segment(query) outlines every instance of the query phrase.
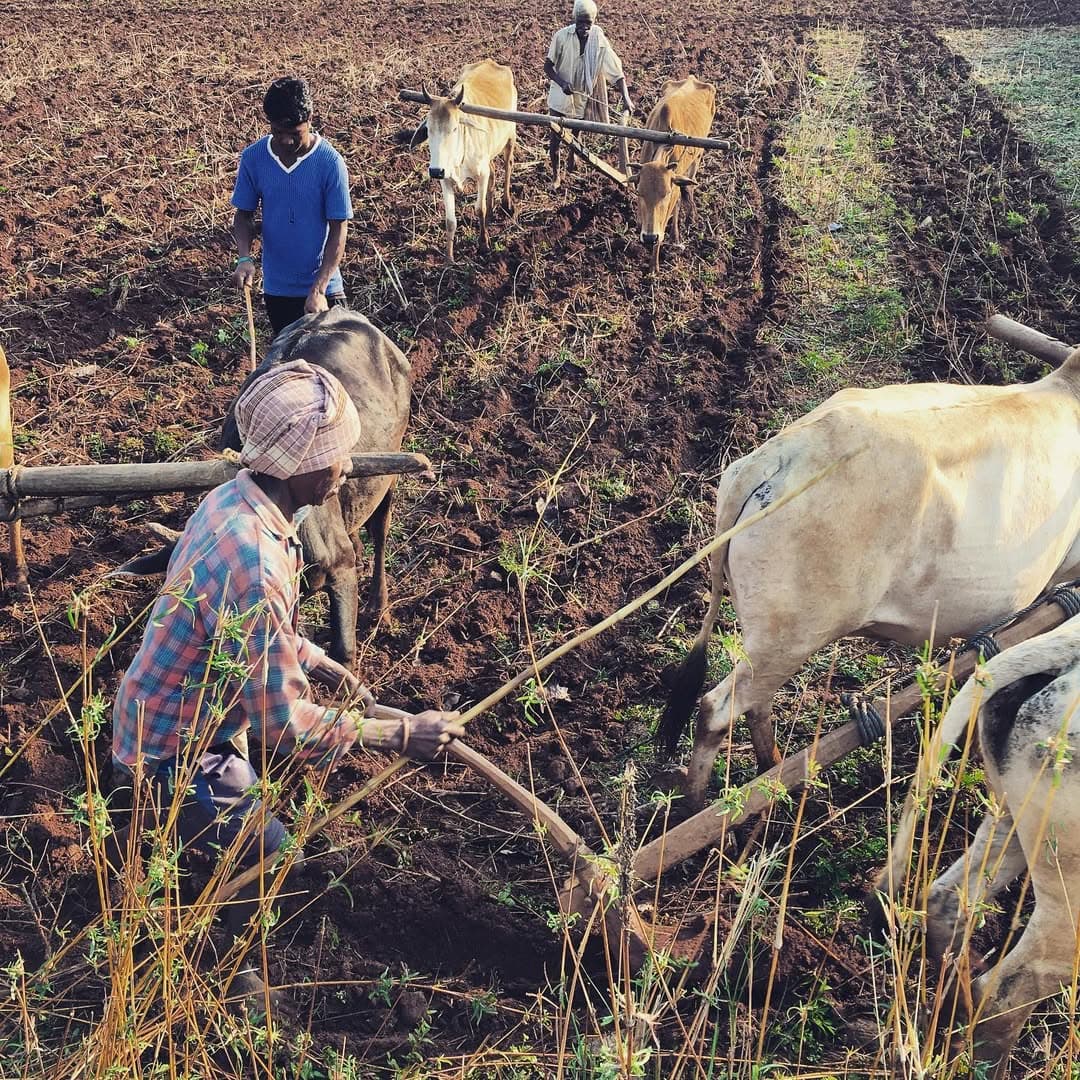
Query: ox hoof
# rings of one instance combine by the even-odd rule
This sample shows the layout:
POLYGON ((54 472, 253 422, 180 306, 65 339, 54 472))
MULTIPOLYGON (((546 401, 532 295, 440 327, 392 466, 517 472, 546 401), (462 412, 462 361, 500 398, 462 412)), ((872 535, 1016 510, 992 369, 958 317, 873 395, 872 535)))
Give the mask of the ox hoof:
POLYGON ((653 775, 653 779, 658 789, 679 796, 671 811, 671 817, 677 820, 690 816, 704 807, 704 798, 696 798, 689 788, 688 771, 686 766, 670 766, 653 775))
POLYGON ((680 794, 684 794, 688 771, 686 766, 667 766, 653 775, 653 780, 658 789, 680 794))

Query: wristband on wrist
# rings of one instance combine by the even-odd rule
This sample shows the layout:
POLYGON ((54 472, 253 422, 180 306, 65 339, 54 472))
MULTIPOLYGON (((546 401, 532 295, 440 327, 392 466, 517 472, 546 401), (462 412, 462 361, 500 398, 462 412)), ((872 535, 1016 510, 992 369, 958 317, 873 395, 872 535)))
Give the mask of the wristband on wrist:
POLYGON ((236 259, 236 267, 243 263, 247 262, 254 263, 254 258, 249 255, 244 255, 246 256, 241 256, 236 259))

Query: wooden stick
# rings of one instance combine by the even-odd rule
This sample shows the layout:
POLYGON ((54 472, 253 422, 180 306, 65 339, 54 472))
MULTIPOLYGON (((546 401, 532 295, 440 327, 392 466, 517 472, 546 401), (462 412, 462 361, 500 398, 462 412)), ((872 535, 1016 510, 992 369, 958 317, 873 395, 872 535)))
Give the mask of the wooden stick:
POLYGON ((257 367, 257 350, 252 298, 252 291, 250 285, 245 285, 243 289, 247 316, 249 339, 249 370, 254 371, 257 367))
MULTIPOLYGON (((128 495, 205 490, 232 478, 238 469, 234 464, 220 458, 205 461, 191 462, 54 466, 0 470, 0 505, 7 504, 7 514, 0 513, 0 520, 10 520, 16 503, 24 497, 50 497, 128 495)), ((431 472, 431 462, 425 455, 406 453, 373 453, 353 456, 349 477, 431 472)))
POLYGON ((592 152, 562 126, 562 122, 552 122, 550 125, 552 129, 559 133, 564 142, 574 148, 575 152, 581 156, 596 168, 618 184, 624 186, 628 184, 629 177, 592 152))
POLYGON ((1011 345, 1019 350, 1055 365, 1061 364, 1073 350, 1069 345, 1032 328, 1002 315, 996 314, 986 319, 985 328, 988 334, 1011 345))
MULTIPOLYGON (((13 418, 10 397, 10 371, 4 350, 0 345, 0 468, 10 469, 15 465, 14 450, 13 418)), ((12 580, 18 586, 26 586, 28 579, 28 571, 26 563, 20 522, 16 520, 10 524, 9 533, 12 580)))
MULTIPOLYGON (((718 841, 725 832, 760 814, 774 802, 777 795, 798 790, 806 780, 863 744, 856 723, 852 721, 823 736, 813 745, 784 761, 743 787, 738 795, 712 804, 640 849, 634 859, 634 876, 643 881, 653 881, 666 870, 718 841), (730 806, 741 806, 740 812, 731 813, 730 806)), ((1065 621, 1065 612, 1058 604, 1048 603, 994 635, 1002 650, 1049 630, 1065 621)), ((920 707, 923 701, 923 689, 915 682, 890 698, 876 699, 873 704, 880 716, 891 726, 901 717, 920 707)), ((975 670, 977 654, 970 650, 955 656, 949 673, 938 676, 937 687, 940 691, 949 677, 957 686, 975 670)))
MULTIPOLYGON (((681 145, 723 150, 733 150, 733 144, 726 140, 690 136, 672 132, 655 131, 650 129, 559 117, 557 122, 560 126, 574 130, 619 136, 671 145, 681 145)), ((553 120, 552 115, 503 110, 464 103, 460 107, 463 113, 529 125, 550 126, 553 120)), ((421 92, 403 89, 398 92, 401 100, 424 104, 429 104, 421 92)))

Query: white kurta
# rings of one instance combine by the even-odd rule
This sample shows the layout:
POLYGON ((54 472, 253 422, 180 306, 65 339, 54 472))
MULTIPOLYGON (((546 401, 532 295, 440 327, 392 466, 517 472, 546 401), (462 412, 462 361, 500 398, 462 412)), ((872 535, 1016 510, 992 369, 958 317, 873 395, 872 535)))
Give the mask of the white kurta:
POLYGON ((607 123, 607 82, 613 83, 624 76, 621 60, 608 41, 601 28, 594 24, 589 35, 599 35, 597 43, 598 62, 596 79, 592 87, 586 87, 586 56, 576 35, 576 26, 572 24, 557 31, 553 36, 549 50, 548 57, 556 71, 575 88, 572 96, 566 95, 558 84, 550 82, 548 101, 549 110, 577 119, 585 117, 587 106, 591 104, 590 114, 607 123))

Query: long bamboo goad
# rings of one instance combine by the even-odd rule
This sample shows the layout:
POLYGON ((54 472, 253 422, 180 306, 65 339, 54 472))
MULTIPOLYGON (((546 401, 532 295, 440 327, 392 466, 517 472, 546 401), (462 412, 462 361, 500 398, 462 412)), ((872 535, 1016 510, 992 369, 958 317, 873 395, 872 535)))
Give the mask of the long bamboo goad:
POLYGON ((249 285, 245 285, 244 292, 249 338, 249 368, 252 372, 256 370, 258 364, 256 339, 252 298, 252 290, 249 285))
MULTIPOLYGON (((550 652, 466 711, 457 722, 464 726, 503 700, 526 682, 534 678, 564 656, 617 624, 664 591, 739 533, 763 520, 803 494, 836 469, 856 456, 860 451, 841 458, 792 491, 787 493, 765 508, 739 521, 682 563, 653 587, 606 618, 550 652)), ((306 834, 308 838, 315 836, 366 798, 410 763, 408 759, 400 756, 353 793, 331 808, 326 815, 314 822, 306 834)), ((217 897, 219 901, 225 900, 258 878, 265 868, 258 865, 245 871, 222 886, 217 897)))

